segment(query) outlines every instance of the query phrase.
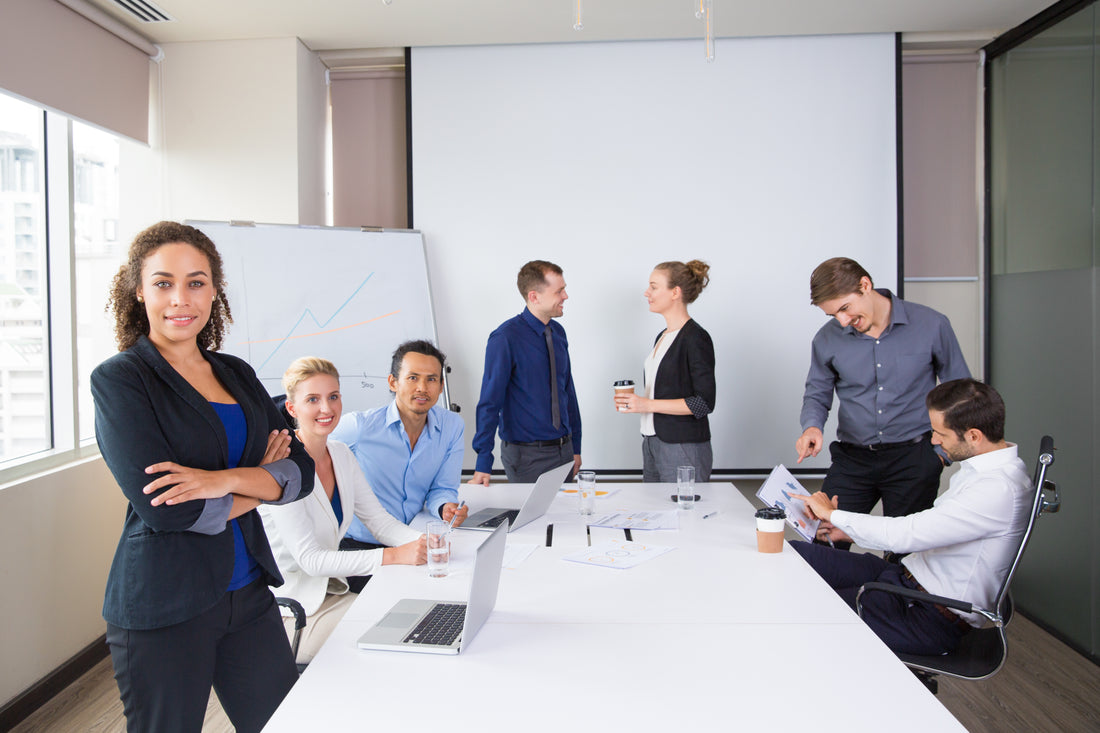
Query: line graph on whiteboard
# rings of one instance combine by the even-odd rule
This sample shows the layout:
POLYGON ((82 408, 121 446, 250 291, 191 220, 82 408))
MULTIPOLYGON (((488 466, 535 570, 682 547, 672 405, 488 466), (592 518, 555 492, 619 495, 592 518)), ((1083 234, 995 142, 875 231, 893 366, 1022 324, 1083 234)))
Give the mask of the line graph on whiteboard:
MULTIPOLYGON (((223 342, 223 350, 247 360, 272 396, 284 393, 281 378, 290 363, 301 356, 318 356, 332 361, 340 373, 345 412, 380 406, 391 399, 387 383, 391 354, 399 343, 414 338, 435 339, 426 279, 422 287, 400 268, 349 266, 348 258, 310 257, 298 256, 296 264, 286 260, 274 263, 253 257, 224 257, 228 297, 234 319, 223 342)), ((359 250, 355 259, 362 261, 367 253, 359 250)))

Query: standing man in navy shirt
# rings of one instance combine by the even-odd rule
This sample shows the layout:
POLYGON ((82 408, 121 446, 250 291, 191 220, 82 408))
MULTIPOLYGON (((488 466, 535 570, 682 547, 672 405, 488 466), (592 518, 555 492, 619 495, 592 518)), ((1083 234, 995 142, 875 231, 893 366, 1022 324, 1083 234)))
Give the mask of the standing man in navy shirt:
POLYGON ((938 382, 971 377, 948 318, 930 308, 901 300, 887 289, 874 289, 870 275, 854 260, 836 257, 820 264, 810 276, 811 302, 832 318, 814 336, 800 419, 803 432, 796 444, 799 461, 818 454, 823 446, 822 430, 832 405, 834 390, 839 400, 837 440, 830 445, 832 462, 821 490, 838 498, 841 510, 867 514, 881 497, 885 516, 905 516, 931 507, 936 498, 946 456, 933 448, 925 398, 938 382))
POLYGON ((567 338, 563 327, 552 319, 563 316, 563 305, 568 297, 562 269, 549 261, 535 260, 525 264, 518 273, 517 286, 527 305, 521 313, 505 322, 490 334, 486 348, 485 365, 472 447, 477 454, 476 469, 470 483, 488 485, 494 460, 493 451, 498 424, 502 444, 501 457, 509 482, 532 483, 545 471, 572 460, 575 474, 581 464, 581 419, 572 377, 567 338))

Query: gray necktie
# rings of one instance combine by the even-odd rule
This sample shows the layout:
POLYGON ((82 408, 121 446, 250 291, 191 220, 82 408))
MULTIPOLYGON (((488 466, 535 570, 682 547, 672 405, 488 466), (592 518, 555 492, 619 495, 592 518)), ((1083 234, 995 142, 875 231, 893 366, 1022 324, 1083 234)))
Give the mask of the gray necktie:
POLYGON ((551 412, 553 427, 559 430, 562 426, 561 422, 556 371, 556 362, 554 354, 554 349, 550 325, 548 323, 544 329, 544 334, 549 356, 550 372, 551 412))

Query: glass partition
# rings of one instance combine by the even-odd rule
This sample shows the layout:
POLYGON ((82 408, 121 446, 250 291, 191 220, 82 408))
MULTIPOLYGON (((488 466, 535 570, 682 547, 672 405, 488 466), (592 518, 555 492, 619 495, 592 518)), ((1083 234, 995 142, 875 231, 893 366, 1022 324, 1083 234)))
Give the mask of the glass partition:
POLYGON ((1059 450, 1050 476, 1063 488, 1063 512, 1041 518, 1013 587, 1017 605, 1094 655, 1100 632, 1093 585, 1100 559, 1094 536, 1100 530, 1096 503, 1097 371, 1098 338, 1096 212, 1097 183, 1097 90, 1096 5, 1090 5, 988 61, 989 217, 989 380, 1004 396, 1008 412, 1007 438, 1020 444, 1020 454, 1033 471, 1041 435, 1052 434, 1059 450))

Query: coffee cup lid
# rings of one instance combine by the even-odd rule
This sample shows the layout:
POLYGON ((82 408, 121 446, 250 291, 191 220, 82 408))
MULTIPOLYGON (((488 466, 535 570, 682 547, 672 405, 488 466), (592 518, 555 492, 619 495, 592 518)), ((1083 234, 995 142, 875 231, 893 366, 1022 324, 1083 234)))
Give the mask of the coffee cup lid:
POLYGON ((776 507, 765 507, 756 511, 755 516, 756 518, 767 519, 786 519, 786 514, 783 509, 776 507))
POLYGON ((625 380, 618 380, 614 382, 613 387, 630 387, 634 386, 635 382, 631 379, 627 379, 625 380))

